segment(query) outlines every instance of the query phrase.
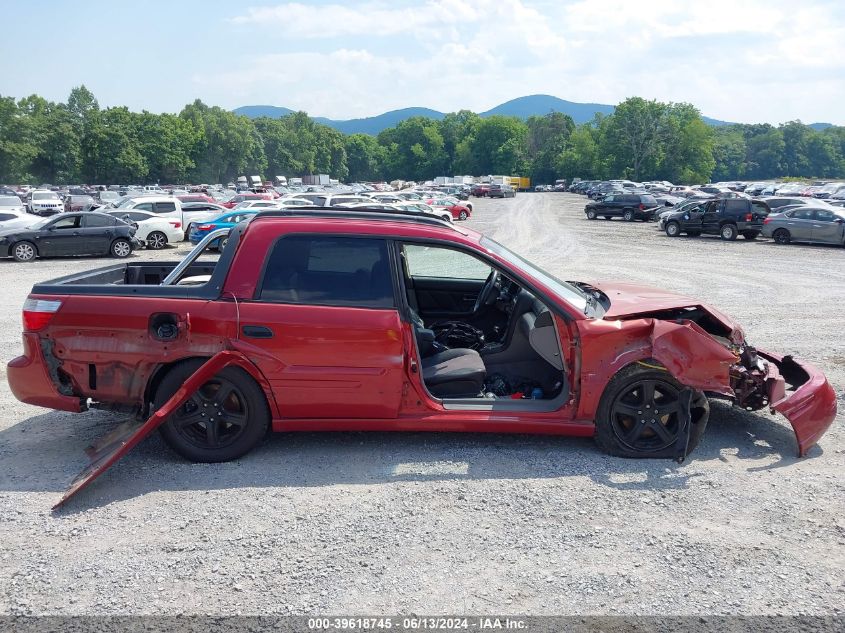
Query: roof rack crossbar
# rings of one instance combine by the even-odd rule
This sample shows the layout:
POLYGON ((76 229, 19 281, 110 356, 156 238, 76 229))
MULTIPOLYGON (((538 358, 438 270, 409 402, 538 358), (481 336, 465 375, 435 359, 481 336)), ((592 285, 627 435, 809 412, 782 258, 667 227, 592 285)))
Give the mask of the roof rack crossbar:
POLYGON ((333 207, 301 206, 303 207, 289 207, 282 209, 276 209, 258 212, 252 219, 268 217, 302 217, 317 216, 356 219, 377 219, 417 223, 450 228, 457 231, 453 224, 439 217, 422 212, 416 212, 363 207, 352 209, 333 207))

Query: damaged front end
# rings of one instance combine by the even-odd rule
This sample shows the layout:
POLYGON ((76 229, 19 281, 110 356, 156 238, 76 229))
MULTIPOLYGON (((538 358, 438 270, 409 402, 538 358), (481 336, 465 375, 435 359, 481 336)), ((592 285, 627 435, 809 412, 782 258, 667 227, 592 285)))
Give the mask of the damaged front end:
POLYGON ((731 400, 735 405, 749 411, 757 411, 768 407, 771 413, 781 413, 790 422, 797 439, 799 456, 804 456, 831 425, 837 413, 836 392, 819 369, 788 356, 781 356, 756 349, 746 343, 740 327, 717 311, 705 306, 694 306, 648 315, 655 319, 652 337, 654 356, 685 384, 731 400))

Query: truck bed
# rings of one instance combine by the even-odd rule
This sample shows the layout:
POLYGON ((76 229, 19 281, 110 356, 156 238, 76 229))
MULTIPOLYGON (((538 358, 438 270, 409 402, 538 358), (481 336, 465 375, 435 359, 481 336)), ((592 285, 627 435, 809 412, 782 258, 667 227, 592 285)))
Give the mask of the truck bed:
POLYGON ((218 296, 225 276, 224 266, 219 266, 217 261, 196 263, 188 267, 183 277, 202 275, 211 275, 210 281, 202 285, 177 285, 163 286, 159 284, 180 262, 154 262, 120 263, 62 277, 35 284, 32 290, 32 294, 47 294, 70 295, 83 294, 113 296, 148 296, 199 298, 214 298, 218 296))

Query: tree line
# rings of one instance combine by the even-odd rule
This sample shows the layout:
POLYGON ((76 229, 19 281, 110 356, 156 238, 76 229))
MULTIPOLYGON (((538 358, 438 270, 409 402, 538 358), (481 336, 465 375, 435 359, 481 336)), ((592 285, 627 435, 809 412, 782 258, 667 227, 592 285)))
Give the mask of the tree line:
POLYGON ((299 112, 277 119, 250 119, 196 100, 177 114, 136 113, 123 106, 101 109, 94 95, 84 85, 73 89, 65 103, 53 103, 35 94, 19 100, 0 96, 0 183, 222 183, 246 174, 299 176, 324 172, 342 181, 427 180, 442 175, 528 175, 536 183, 550 183, 559 178, 661 180, 689 184, 723 180, 799 177, 835 178, 845 176, 845 127, 830 127, 820 131, 795 121, 775 127, 768 124, 709 126, 694 106, 683 103, 664 103, 632 97, 617 105, 614 113, 577 126, 569 115, 553 112, 523 120, 502 116, 483 117, 466 110, 448 114, 441 120, 414 116, 373 136, 362 134, 345 135, 299 112))

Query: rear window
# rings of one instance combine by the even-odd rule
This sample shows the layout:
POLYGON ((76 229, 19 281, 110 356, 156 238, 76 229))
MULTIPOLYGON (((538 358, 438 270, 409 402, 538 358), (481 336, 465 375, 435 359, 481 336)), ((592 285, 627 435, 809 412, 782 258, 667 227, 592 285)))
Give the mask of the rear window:
POLYGON ((176 206, 175 202, 155 202, 154 213, 168 213, 176 211, 176 206))
POLYGON ((645 206, 657 206, 657 199, 653 196, 648 195, 640 196, 640 202, 645 206))
POLYGON ((368 238, 289 236, 277 241, 267 261, 258 298, 265 301, 296 304, 378 308, 389 308, 395 306, 386 241, 379 239, 368 238))
POLYGON ((0 213, 0 222, 9 220, 17 218, 18 216, 12 214, 0 213))

